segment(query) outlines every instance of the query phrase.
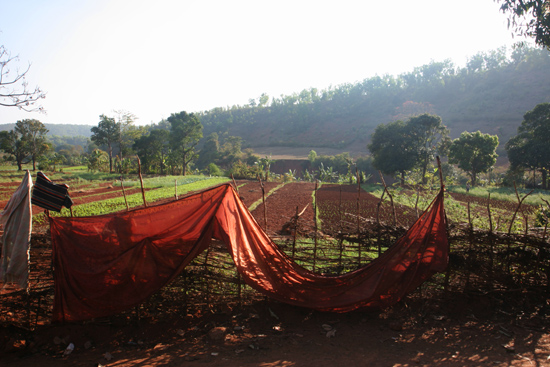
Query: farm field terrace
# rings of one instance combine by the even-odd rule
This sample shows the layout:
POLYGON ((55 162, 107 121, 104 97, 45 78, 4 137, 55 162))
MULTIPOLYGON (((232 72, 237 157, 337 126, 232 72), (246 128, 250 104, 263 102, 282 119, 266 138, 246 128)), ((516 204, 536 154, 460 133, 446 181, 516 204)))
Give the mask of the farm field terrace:
MULTIPOLYGON (((438 365, 443 366, 516 366, 547 365, 550 352, 549 321, 541 287, 525 283, 536 276, 542 284, 545 275, 531 273, 514 264, 513 283, 505 283, 500 279, 488 290, 480 279, 486 274, 482 243, 474 260, 468 251, 468 244, 455 240, 451 243, 453 255, 448 288, 445 292, 445 274, 437 275, 400 303, 386 310, 340 314, 318 312, 286 305, 265 298, 241 283, 223 243, 216 243, 187 267, 183 273, 151 298, 135 309, 107 318, 84 323, 53 325, 49 322, 53 284, 49 267, 51 247, 42 222, 38 220, 31 250, 31 301, 21 293, 3 294, 0 306, 0 360, 11 366, 103 365, 124 367, 149 365, 260 366, 331 366, 337 363, 376 366, 438 365), (211 332, 217 328, 224 331, 222 339, 216 339, 211 332), (69 342, 76 347, 70 355, 63 354, 69 342), (472 258, 481 271, 468 270, 472 258), (522 281, 524 291, 514 291, 522 281), (507 287, 501 295, 500 286, 507 287)), ((315 193, 315 183, 297 183, 263 182, 263 190, 258 182, 237 180, 238 193, 257 221, 287 254, 306 268, 335 275, 355 269, 375 259, 379 252, 392 244, 416 218, 416 191, 393 190, 395 209, 386 200, 378 207, 381 193, 364 186, 359 195, 355 185, 321 184, 315 193), (378 232, 377 218, 384 227, 378 232)), ((104 180, 71 178, 68 183, 74 200, 73 215, 79 215, 79 208, 97 202, 119 200, 118 204, 90 207, 90 213, 99 214, 103 211, 127 210, 118 178, 111 176, 104 180)), ((147 200, 152 204, 175 199, 175 180, 178 179, 178 195, 215 185, 229 179, 185 176, 193 181, 185 183, 178 178, 144 178, 147 200)), ((464 224, 466 206, 449 191, 445 197, 450 223, 464 224)), ((127 197, 136 195, 135 206, 143 205, 139 180, 123 179, 127 197)), ((418 211, 424 209, 438 193, 434 190, 422 192, 418 200, 418 211)), ((501 269, 496 257, 493 274, 501 269)), ((57 175, 48 175, 59 183, 57 175)), ((71 215, 67 210, 60 215, 71 215)), ((63 180, 71 175, 65 172, 63 180)))

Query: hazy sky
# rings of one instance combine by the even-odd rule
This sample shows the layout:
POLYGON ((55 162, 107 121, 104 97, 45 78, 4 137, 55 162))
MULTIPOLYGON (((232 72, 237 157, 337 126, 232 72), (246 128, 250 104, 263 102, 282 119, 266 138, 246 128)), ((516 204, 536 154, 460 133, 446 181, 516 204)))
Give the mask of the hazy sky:
POLYGON ((45 123, 61 123, 98 124, 100 114, 114 115, 113 110, 125 110, 135 114, 140 124, 155 123, 178 111, 196 112, 213 108, 247 104, 250 98, 257 98, 263 93, 277 97, 312 87, 323 89, 345 83, 353 83, 378 74, 398 75, 430 62, 450 59, 457 65, 464 66, 467 58, 479 53, 517 42, 506 27, 506 17, 493 0, 403 0, 383 1, 361 0, 269 0, 232 1, 186 0, 0 0, 0 43, 21 59, 17 65, 23 70, 31 62, 28 78, 30 86, 39 85, 48 95, 42 103, 48 114, 28 113, 12 108, 0 108, 0 123, 12 123, 25 118, 36 118, 45 123))

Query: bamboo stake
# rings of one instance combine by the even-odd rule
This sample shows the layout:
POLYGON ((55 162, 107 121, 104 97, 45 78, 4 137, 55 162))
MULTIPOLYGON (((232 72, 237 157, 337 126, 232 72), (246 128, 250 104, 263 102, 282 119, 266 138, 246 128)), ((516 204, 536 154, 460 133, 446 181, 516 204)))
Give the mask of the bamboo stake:
POLYGON ((314 232, 315 230, 314 239, 313 262, 313 271, 315 271, 316 267, 316 259, 318 242, 317 238, 318 236, 317 215, 317 197, 318 181, 316 181, 315 186, 314 193, 314 197, 315 201, 313 209, 314 211, 314 232))
POLYGON ((267 211, 265 199, 265 189, 263 184, 261 180, 262 179, 258 177, 258 178, 262 192, 262 200, 264 212, 264 227, 266 234, 268 230, 267 223, 267 211))
POLYGON ((148 206, 146 201, 144 188, 142 176, 141 167, 141 163, 138 155, 137 157, 138 167, 138 172, 141 185, 141 188, 144 205, 146 207, 148 206))
POLYGON ((238 195, 239 193, 238 187, 234 178, 233 174, 231 174, 231 178, 233 183, 234 188, 237 193, 238 195))
POLYGON ((294 231, 293 235, 292 252, 292 260, 296 259, 295 258, 296 246, 297 228, 297 224, 299 215, 299 208, 300 207, 296 206, 296 215, 294 219, 294 231))
POLYGON ((493 228, 491 212, 490 207, 490 198, 491 194, 489 191, 488 196, 487 207, 489 223, 489 232, 493 233, 493 228))
POLYGON ((389 191, 386 184, 384 179, 383 176, 379 170, 379 172, 380 176, 386 192, 387 192, 388 196, 389 196, 392 209, 393 219, 393 226, 396 226, 396 215, 395 208, 394 204, 393 197, 389 191))
POLYGON ((508 234, 510 234, 512 229, 513 224, 518 211, 520 210, 522 203, 522 202, 534 191, 532 190, 528 193, 520 200, 519 193, 518 193, 515 181, 514 182, 514 187, 516 195, 518 201, 518 205, 514 213, 509 227, 508 234))
POLYGON ((124 197, 127 210, 128 211, 129 211, 129 207, 126 194, 125 191, 125 189, 123 185, 123 182, 122 175, 120 179, 122 191, 124 197))
POLYGON ((436 156, 440 181, 440 187, 443 188, 444 186, 443 176, 442 171, 440 157, 438 156, 436 156))
POLYGON ((356 167, 357 186, 357 231, 358 239, 360 235, 360 195, 361 189, 359 181, 359 176, 357 168, 356 167))
POLYGON ((360 186, 357 167, 356 166, 357 187, 357 237, 358 243, 358 264, 359 268, 361 266, 362 254, 362 248, 360 240, 360 194, 361 188, 360 186))
POLYGON ((468 221, 471 232, 473 229, 473 224, 471 218, 470 203, 468 200, 467 205, 467 207, 468 221))

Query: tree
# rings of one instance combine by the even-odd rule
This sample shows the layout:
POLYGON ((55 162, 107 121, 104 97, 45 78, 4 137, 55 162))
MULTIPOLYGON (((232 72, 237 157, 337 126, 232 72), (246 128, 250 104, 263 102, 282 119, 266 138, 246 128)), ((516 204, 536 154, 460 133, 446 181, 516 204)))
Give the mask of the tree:
POLYGON ((535 42, 539 45, 550 49, 550 2, 547 0, 495 0, 502 5, 500 8, 503 13, 508 14, 508 28, 511 28, 515 34, 535 38, 535 42), (532 17, 532 19, 526 19, 532 17))
POLYGON ((422 183, 426 184, 426 172, 429 163, 433 161, 441 145, 448 136, 448 128, 443 124, 440 116, 428 114, 423 114, 418 116, 412 117, 406 122, 411 135, 411 143, 416 147, 418 156, 417 164, 422 170, 422 183))
POLYGON ((473 133, 463 132, 458 139, 453 140, 449 150, 449 163, 458 165, 458 167, 468 173, 470 177, 472 186, 475 186, 477 182, 477 174, 486 172, 494 166, 497 156, 496 149, 499 143, 498 136, 494 135, 484 134, 479 131, 473 133))
POLYGON ((21 140, 25 147, 25 149, 31 156, 33 164, 33 171, 36 170, 36 162, 40 156, 44 155, 51 148, 47 141, 46 135, 48 131, 43 123, 34 119, 25 119, 17 121, 14 130, 21 135, 21 140))
POLYGON ((386 174, 393 175, 399 172, 402 186, 404 182, 405 171, 412 169, 418 160, 419 154, 418 150, 415 144, 411 144, 411 136, 409 126, 404 122, 399 120, 385 124, 381 124, 376 127, 375 131, 371 136, 371 141, 367 147, 373 157, 373 166, 377 169, 386 174))
POLYGON ((548 144, 548 138, 550 135, 550 103, 537 104, 533 110, 527 112, 524 116, 524 120, 518 128, 517 135, 511 138, 506 145, 507 154, 511 165, 510 169, 531 169, 535 171, 540 171, 542 175, 542 185, 544 189, 548 189, 547 175, 550 168, 550 147, 548 144))
POLYGON ((91 139, 95 144, 107 146, 108 150, 109 162, 109 172, 112 173, 113 171, 112 167, 113 163, 112 155, 113 145, 114 144, 120 141, 120 129, 114 118, 108 117, 102 114, 100 117, 100 121, 97 127, 92 127, 91 130, 92 134, 91 139))
POLYGON ((137 152, 143 166, 147 172, 153 171, 154 167, 158 167, 160 171, 160 174, 163 174, 166 166, 166 159, 170 151, 168 142, 169 142, 170 131, 160 129, 154 129, 147 135, 143 135, 136 140, 134 144, 134 148, 137 152))
POLYGON ((217 163, 220 153, 220 146, 218 134, 214 132, 209 135, 206 139, 206 141, 203 146, 199 153, 199 157, 197 161, 197 166, 201 169, 208 167, 210 163, 217 163))
POLYGON ((172 149, 180 156, 182 165, 182 174, 186 176, 187 166, 198 157, 195 152, 195 148, 202 137, 202 125, 196 115, 192 113, 190 114, 184 111, 175 114, 171 114, 167 121, 171 124, 171 139, 172 149))
POLYGON ((119 150, 119 157, 122 162, 123 157, 129 154, 134 143, 138 137, 144 133, 133 124, 138 119, 135 115, 127 111, 114 111, 117 115, 116 124, 119 131, 117 137, 117 142, 119 150))
POLYGON ((11 155, 15 158, 18 169, 20 172, 22 169, 23 160, 29 155, 27 148, 22 139, 22 135, 14 130, 8 131, 0 131, 0 148, 6 153, 11 155))
POLYGON ((9 107, 15 107, 28 112, 37 111, 43 112, 43 106, 35 107, 35 104, 41 99, 45 98, 45 93, 37 86, 34 90, 30 89, 26 80, 26 76, 30 68, 30 64, 23 72, 16 68, 14 73, 10 68, 10 64, 19 59, 16 57, 12 57, 3 45, 0 45, 0 106, 9 107))

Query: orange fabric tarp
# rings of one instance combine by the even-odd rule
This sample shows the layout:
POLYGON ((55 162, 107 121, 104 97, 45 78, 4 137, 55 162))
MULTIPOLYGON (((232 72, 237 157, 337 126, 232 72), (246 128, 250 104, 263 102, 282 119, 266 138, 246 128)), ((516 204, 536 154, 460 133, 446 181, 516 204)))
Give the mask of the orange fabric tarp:
POLYGON ((50 217, 53 252, 55 291, 53 321, 76 321, 111 315, 130 308, 142 302, 180 273, 182 269, 209 245, 212 237, 225 242, 243 279, 252 287, 275 299, 292 304, 321 310, 343 312, 365 307, 383 307, 395 303, 436 272, 444 271, 448 262, 448 249, 442 190, 428 209, 403 237, 380 257, 361 269, 339 276, 323 276, 300 267, 278 248, 260 227, 228 183, 166 204, 119 213, 92 217, 50 217))

